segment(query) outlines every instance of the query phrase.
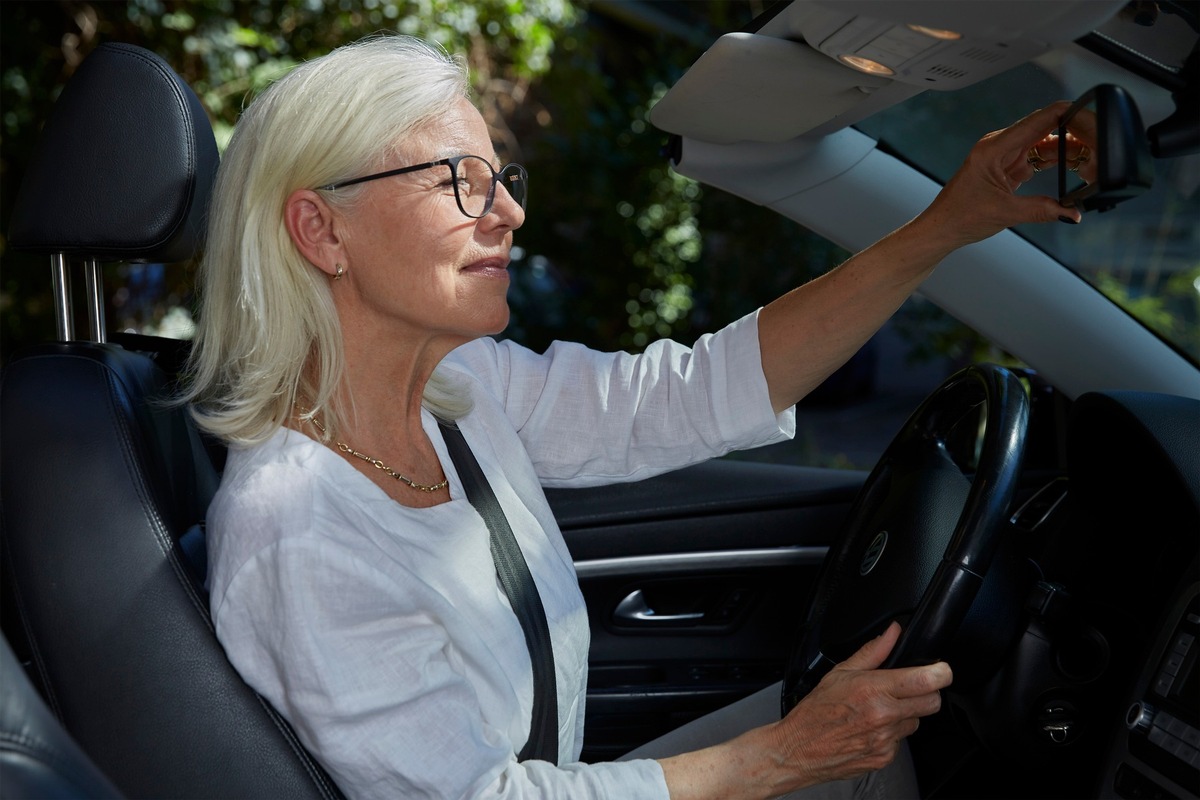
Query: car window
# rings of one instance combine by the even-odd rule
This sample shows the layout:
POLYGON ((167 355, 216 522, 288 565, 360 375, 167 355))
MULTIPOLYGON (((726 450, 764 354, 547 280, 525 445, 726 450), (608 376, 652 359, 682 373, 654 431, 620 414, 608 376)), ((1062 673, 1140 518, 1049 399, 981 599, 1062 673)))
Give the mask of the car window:
MULTIPOLYGON (((1200 227, 1193 222, 1200 217, 1200 155, 1155 161, 1155 178, 1151 191, 1105 212, 1088 212, 1080 226, 1027 225, 1017 231, 1085 279, 1193 361, 1200 364, 1200 227)), ((926 92, 873 117, 857 126, 887 147, 942 182, 949 178, 961 157, 982 132, 998 129, 1032 110, 1057 100, 1074 99, 1099 83, 1114 82, 1133 94, 1146 127, 1170 114, 1175 109, 1169 93, 1080 50, 1080 66, 1063 84, 1036 61, 953 93, 926 92)), ((1057 191, 1056 175, 1048 170, 1026 185, 1025 191, 1054 195, 1057 191)))
POLYGON ((796 433, 794 440, 728 455, 726 459, 843 469, 870 470, 917 406, 950 375, 970 363, 984 361, 1020 367, 1025 365, 992 345, 987 339, 917 294, 906 301, 894 316, 851 360, 797 406, 796 433))
MULTIPOLYGON (((1195 362, 1200 362, 1200 228, 1188 220, 1200 219, 1200 156, 1155 161, 1156 176, 1151 191, 1108 212, 1089 212, 1080 226, 1027 225, 1016 231, 1062 262, 1195 362)), ((994 361, 1014 366, 1024 365, 918 295, 910 300, 852 362, 799 406, 796 441, 730 457, 816 466, 869 469, 918 403, 955 369, 973 361, 994 361)), ((948 180, 981 134, 1001 128, 1036 108, 1061 99, 1073 99, 1100 82, 1116 82, 1136 95, 1146 126, 1174 110, 1168 93, 1085 54, 1086 66, 1065 86, 1036 61, 956 92, 926 92, 861 122, 857 127, 879 141, 880 145, 942 182, 948 180)), ((1029 183, 1024 191, 1055 195, 1057 177, 1049 171, 1029 183)))

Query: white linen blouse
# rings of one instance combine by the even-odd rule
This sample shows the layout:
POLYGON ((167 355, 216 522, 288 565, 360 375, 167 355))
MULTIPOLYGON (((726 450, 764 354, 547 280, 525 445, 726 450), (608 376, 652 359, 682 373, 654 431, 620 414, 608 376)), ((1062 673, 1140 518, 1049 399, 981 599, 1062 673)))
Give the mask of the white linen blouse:
POLYGON ((509 342, 481 339, 454 350, 441 365, 465 379, 475 405, 459 424, 508 518, 533 575, 548 618, 556 669, 560 764, 515 760, 530 731, 533 690, 530 658, 522 630, 495 575, 488 530, 466 497, 433 416, 423 411, 423 423, 449 480, 450 501, 428 509, 401 506, 329 448, 286 427, 261 446, 232 449, 208 519, 211 607, 217 635, 238 673, 283 715, 349 798, 668 798, 662 770, 652 759, 590 765, 577 762, 582 748, 590 629, 572 561, 541 486, 576 487, 637 479, 794 435, 794 411, 774 415, 760 363, 756 312, 689 348, 670 342, 658 342, 641 355, 599 353, 574 344, 555 343, 542 356, 509 342))

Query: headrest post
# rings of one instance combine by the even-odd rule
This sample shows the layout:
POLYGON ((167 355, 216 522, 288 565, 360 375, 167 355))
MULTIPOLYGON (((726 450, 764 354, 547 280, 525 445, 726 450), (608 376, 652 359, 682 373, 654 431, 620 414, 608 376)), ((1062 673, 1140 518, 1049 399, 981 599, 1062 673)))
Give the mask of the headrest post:
POLYGON ((64 253, 53 253, 51 257, 52 280, 55 304, 57 330, 59 341, 67 342, 74 340, 74 329, 71 296, 71 284, 67 260, 64 253))
POLYGON ((106 341, 106 330, 103 297, 103 279, 99 260, 89 258, 84 265, 87 296, 89 328, 91 340, 97 343, 102 343, 106 341))

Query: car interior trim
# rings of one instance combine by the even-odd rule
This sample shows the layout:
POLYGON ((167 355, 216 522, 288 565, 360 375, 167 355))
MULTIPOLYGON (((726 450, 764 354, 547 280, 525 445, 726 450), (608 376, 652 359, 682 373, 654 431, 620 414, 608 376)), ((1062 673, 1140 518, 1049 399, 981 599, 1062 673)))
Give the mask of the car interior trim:
POLYGON ((828 551, 826 546, 794 546, 730 551, 711 551, 582 560, 574 563, 579 580, 617 576, 658 575, 679 572, 693 572, 697 570, 722 571, 767 567, 816 566, 823 561, 828 551))

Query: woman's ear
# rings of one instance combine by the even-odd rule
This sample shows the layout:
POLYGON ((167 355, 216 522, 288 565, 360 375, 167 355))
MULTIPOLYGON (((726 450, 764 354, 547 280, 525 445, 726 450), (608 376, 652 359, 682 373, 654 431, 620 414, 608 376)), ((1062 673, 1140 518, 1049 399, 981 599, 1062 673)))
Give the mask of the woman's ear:
POLYGON ((335 228, 333 211, 317 192, 307 189, 296 189, 286 200, 284 210, 284 221, 291 239, 297 249, 308 261, 331 277, 335 277, 337 266, 347 261, 339 235, 335 228))

